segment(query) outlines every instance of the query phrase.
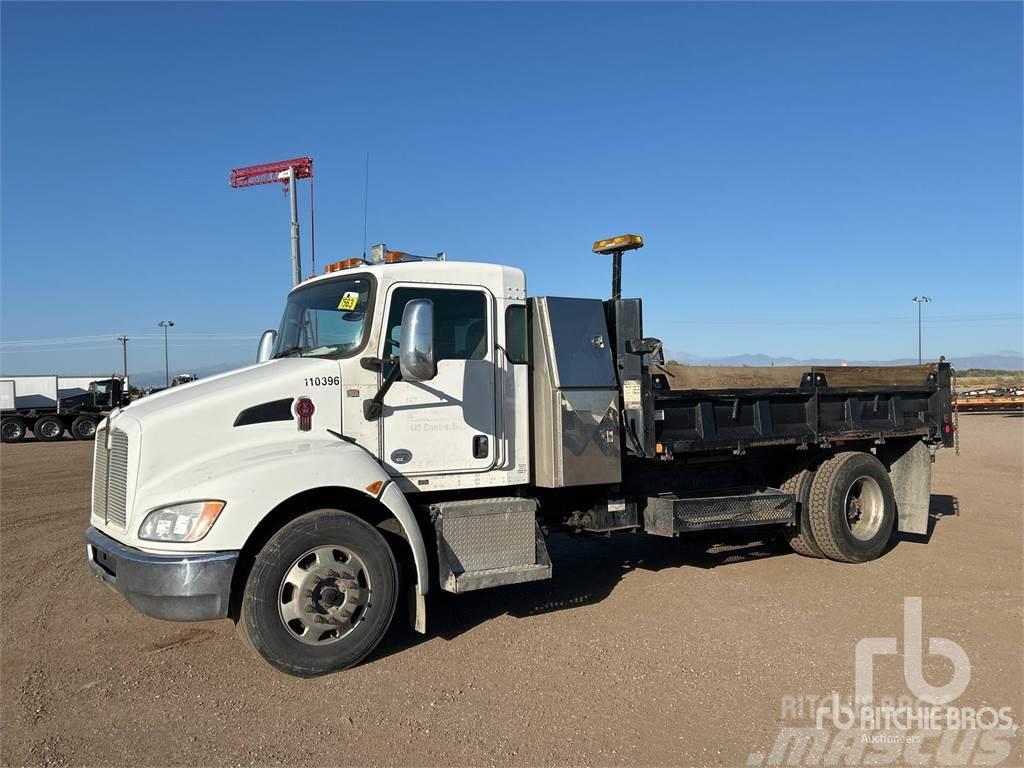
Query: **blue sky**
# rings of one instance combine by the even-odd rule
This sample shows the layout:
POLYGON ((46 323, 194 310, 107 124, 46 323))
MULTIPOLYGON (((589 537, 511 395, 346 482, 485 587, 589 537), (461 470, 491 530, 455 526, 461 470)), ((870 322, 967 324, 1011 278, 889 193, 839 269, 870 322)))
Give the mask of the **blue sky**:
POLYGON ((626 257, 624 293, 645 297, 646 333, 662 337, 669 349, 717 356, 754 352, 798 357, 893 358, 916 354, 915 294, 927 294, 924 353, 954 355, 1022 348, 1022 5, 1014 3, 514 4, 2 4, 2 288, 0 366, 6 374, 35 371, 96 372, 120 369, 119 333, 128 333, 132 370, 162 369, 158 319, 173 319, 172 369, 250 360, 259 330, 276 326, 289 278, 287 200, 275 186, 233 190, 226 183, 230 167, 308 154, 315 158, 318 262, 350 257, 362 251, 364 157, 370 152, 368 241, 423 254, 446 249, 451 258, 509 263, 526 269, 531 294, 606 296, 610 265, 588 248, 594 239, 627 231, 644 234, 648 247, 626 257), (33 341, 84 337, 74 344, 33 341))

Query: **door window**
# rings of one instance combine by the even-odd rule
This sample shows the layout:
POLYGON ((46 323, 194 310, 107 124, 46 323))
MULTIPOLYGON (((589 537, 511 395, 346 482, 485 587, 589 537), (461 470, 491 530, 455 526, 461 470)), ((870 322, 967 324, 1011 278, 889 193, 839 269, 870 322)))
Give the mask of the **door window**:
POLYGON ((436 360, 474 360, 483 359, 487 356, 488 344, 486 299, 483 293, 462 290, 428 289, 404 286, 393 291, 386 333, 385 357, 398 357, 400 349, 400 328, 405 305, 412 299, 426 298, 433 301, 435 353, 436 360))

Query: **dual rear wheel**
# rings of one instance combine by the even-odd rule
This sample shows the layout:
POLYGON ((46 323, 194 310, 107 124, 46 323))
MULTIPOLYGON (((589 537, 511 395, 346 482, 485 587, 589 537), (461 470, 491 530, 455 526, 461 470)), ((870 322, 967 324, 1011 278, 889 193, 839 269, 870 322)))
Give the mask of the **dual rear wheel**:
POLYGON ((855 563, 876 559, 884 553, 892 534, 896 519, 896 506, 891 480, 885 467, 873 454, 857 451, 837 453, 814 470, 805 466, 797 468, 782 485, 782 490, 794 495, 797 501, 797 525, 788 531, 789 544, 795 551, 809 557, 825 557, 835 561, 855 563))

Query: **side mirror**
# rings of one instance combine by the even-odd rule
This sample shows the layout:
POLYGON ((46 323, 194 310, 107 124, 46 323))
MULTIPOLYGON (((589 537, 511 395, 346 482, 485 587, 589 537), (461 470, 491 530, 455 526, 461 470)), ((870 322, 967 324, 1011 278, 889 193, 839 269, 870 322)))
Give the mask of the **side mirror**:
POLYGON ((403 380, 411 382, 432 380, 437 372, 434 349, 433 302, 428 299, 414 299, 407 303, 403 312, 400 335, 400 368, 403 380))
POLYGON ((271 359, 272 352, 277 338, 277 332, 273 330, 267 330, 262 333, 258 346, 257 357, 258 363, 271 359))

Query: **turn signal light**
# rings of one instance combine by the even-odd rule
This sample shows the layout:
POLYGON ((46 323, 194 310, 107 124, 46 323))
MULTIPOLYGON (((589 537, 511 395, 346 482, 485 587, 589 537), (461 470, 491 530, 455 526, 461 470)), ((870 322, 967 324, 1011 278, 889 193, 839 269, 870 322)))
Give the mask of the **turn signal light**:
POLYGON ((381 480, 377 480, 366 486, 366 490, 370 495, 376 496, 380 491, 383 486, 384 482, 381 480))
POLYGON ((593 253, 605 254, 642 248, 644 244, 642 236, 631 234, 622 235, 594 242, 593 247, 593 253))
POLYGON ((365 262, 360 257, 356 257, 345 260, 334 262, 326 265, 324 272, 326 274, 346 269, 365 264, 365 262))

